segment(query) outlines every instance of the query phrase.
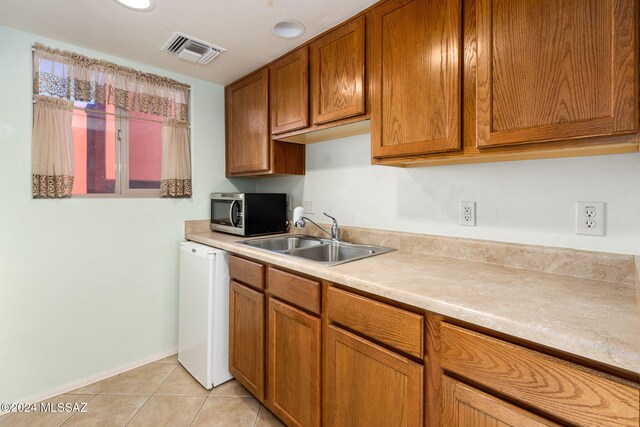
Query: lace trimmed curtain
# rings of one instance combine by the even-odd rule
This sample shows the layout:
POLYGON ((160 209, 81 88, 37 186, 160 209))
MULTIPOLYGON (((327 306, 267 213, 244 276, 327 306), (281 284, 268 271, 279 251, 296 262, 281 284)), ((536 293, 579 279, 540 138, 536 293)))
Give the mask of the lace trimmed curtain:
POLYGON ((37 95, 34 110, 32 155, 33 167, 33 182, 32 189, 33 197, 40 198, 59 198, 72 196, 73 176, 71 158, 73 102, 69 100, 37 95))
POLYGON ((189 130, 188 122, 181 120, 169 119, 164 122, 163 129, 162 175, 161 186, 161 197, 185 197, 190 196, 192 192, 191 185, 191 172, 189 142, 189 138, 188 134, 189 130))
MULTIPOLYGON (((34 47, 34 68, 33 91, 36 104, 34 111, 39 110, 39 103, 45 104, 46 98, 64 100, 72 106, 74 101, 95 102, 105 105, 112 105, 130 112, 140 112, 159 116, 164 120, 163 143, 162 176, 161 181, 162 197, 191 197, 191 183, 188 128, 188 114, 189 86, 168 78, 142 72, 106 61, 90 58, 79 54, 50 48, 36 43, 34 47), (178 128, 182 130, 167 131, 178 128)), ((38 197, 65 197, 71 194, 73 175, 71 167, 64 188, 69 190, 61 196, 58 192, 42 194, 42 182, 57 182, 56 175, 46 175, 53 171, 58 172, 59 168, 47 163, 45 168, 41 162, 49 162, 48 158, 40 156, 38 166, 34 155, 33 162, 34 197, 36 197, 36 175, 38 175, 38 197)), ((34 151, 37 144, 40 150, 54 152, 61 143, 49 137, 42 137, 36 144, 36 134, 40 136, 48 134, 47 125, 66 129, 62 122, 51 123, 54 117, 50 116, 48 125, 36 121, 34 115, 34 151)), ((72 150, 66 149, 66 163, 71 164, 72 150)), ((69 135, 71 135, 71 126, 69 121, 69 135)))

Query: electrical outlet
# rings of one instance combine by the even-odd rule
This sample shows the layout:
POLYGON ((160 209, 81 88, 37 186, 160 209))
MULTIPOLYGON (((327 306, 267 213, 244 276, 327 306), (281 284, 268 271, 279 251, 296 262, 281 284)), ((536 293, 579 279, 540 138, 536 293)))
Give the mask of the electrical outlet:
POLYGON ((313 214, 314 213, 312 207, 313 209, 312 201, 310 200, 305 200, 303 203, 303 207, 306 213, 311 214, 313 214))
POLYGON ((470 201, 460 201, 460 225, 467 226, 476 226, 476 202, 470 201))
POLYGON ((605 203, 601 202, 576 202, 576 234, 586 235, 605 236, 605 203))
POLYGON ((288 212, 292 212, 292 197, 289 195, 287 195, 286 200, 286 207, 288 212))

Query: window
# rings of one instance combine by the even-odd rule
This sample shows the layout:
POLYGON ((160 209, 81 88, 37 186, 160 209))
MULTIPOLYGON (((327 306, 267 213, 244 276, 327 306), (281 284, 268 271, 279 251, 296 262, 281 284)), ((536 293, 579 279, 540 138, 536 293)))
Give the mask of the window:
POLYGON ((191 166, 189 140, 189 86, 168 78, 142 72, 107 62, 49 48, 36 44, 34 48, 34 115, 33 138, 33 198, 54 198, 78 196, 117 197, 153 196, 160 197, 191 197, 191 166))
POLYGON ((72 159, 74 174, 73 195, 109 195, 138 196, 160 196, 162 156, 162 120, 157 116, 140 112, 130 112, 108 105, 75 101, 72 123, 73 135, 73 155, 72 159))

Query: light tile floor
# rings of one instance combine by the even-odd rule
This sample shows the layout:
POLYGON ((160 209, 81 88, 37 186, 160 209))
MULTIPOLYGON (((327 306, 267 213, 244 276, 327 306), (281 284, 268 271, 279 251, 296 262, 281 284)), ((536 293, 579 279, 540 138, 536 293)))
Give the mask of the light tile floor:
POLYGON ((53 404, 86 402, 86 412, 56 412, 14 413, 0 416, 0 427, 28 426, 32 427, 85 426, 150 426, 154 427, 205 426, 254 427, 283 426, 281 422, 254 398, 235 379, 209 391, 203 388, 177 361, 177 355, 160 360, 47 400, 53 404))

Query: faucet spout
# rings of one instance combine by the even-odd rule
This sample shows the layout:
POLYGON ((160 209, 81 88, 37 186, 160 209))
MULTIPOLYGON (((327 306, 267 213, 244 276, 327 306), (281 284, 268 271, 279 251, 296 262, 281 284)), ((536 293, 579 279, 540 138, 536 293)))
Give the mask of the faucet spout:
POLYGON ((323 212, 324 215, 332 219, 333 223, 330 231, 321 226, 314 221, 307 217, 301 214, 305 212, 300 208, 296 208, 294 212, 294 225, 299 228, 303 228, 308 220, 310 222, 331 237, 332 240, 336 241, 340 241, 340 229, 337 220, 333 217, 323 212))

